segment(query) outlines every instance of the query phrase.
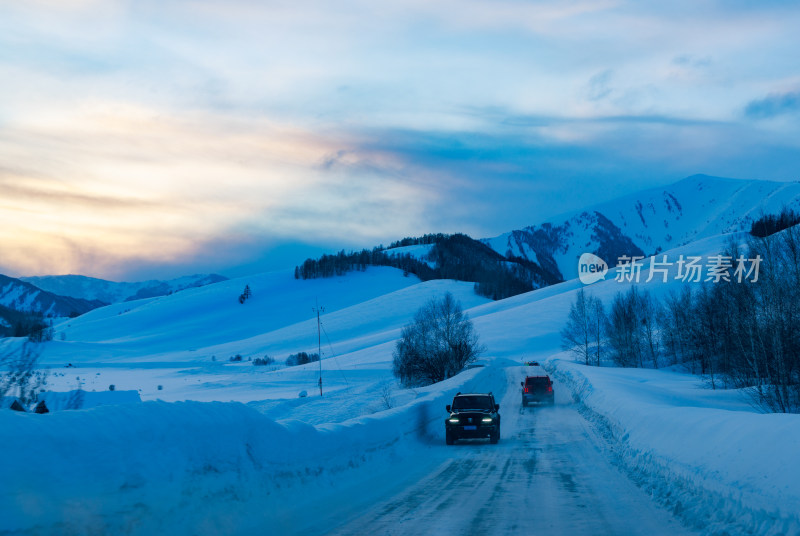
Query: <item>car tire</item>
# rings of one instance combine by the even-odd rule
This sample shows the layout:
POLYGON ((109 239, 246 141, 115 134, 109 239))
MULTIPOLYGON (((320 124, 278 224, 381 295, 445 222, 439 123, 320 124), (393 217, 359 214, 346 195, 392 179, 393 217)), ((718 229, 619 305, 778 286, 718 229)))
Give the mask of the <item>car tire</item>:
POLYGON ((453 445, 455 441, 455 439, 451 433, 447 432, 446 434, 445 441, 447 445, 453 445))
POLYGON ((500 432, 499 427, 490 437, 490 443, 493 444, 497 444, 499 441, 500 436, 500 432))
POLYGON ((523 397, 522 401, 522 405, 523 407, 527 407, 527 402, 523 397))

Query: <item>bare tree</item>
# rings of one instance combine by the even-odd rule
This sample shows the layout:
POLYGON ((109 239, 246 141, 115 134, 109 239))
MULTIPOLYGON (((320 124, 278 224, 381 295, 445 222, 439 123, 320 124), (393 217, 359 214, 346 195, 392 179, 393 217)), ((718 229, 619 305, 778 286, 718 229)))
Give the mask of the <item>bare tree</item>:
POLYGON ((693 362, 694 353, 692 349, 691 330, 693 322, 692 313, 693 305, 691 287, 683 286, 680 292, 671 291, 667 296, 659 320, 662 345, 667 353, 671 358, 671 365, 693 362))
POLYGON ((587 296, 582 287, 576 295, 576 301, 571 305, 567 324, 561 332, 562 344, 562 349, 571 351, 578 361, 582 361, 587 365, 593 364, 600 366, 603 347, 602 332, 605 321, 605 312, 601 300, 593 296, 587 296))
POLYGON ((642 349, 636 308, 638 300, 638 293, 634 285, 627 294, 619 291, 612 302, 606 326, 606 331, 608 335, 608 342, 612 359, 618 366, 627 367, 642 366, 642 349))
POLYGON ((389 410, 393 408, 395 404, 394 399, 392 395, 392 385, 389 383, 384 383, 381 388, 381 392, 380 395, 382 403, 383 409, 389 410))
POLYGON ((638 295, 638 300, 636 307, 639 328, 641 331, 641 336, 644 341, 644 352, 648 357, 654 368, 658 368, 658 360, 661 352, 658 331, 658 319, 661 315, 661 305, 646 289, 638 295))
POLYGON ((605 310, 603 303, 599 298, 592 296, 590 299, 589 308, 590 320, 589 322, 595 345, 594 350, 595 365, 599 367, 605 352, 605 345, 603 337, 603 331, 607 322, 605 310))
POLYGON ((448 292, 439 300, 434 298, 416 312, 413 322, 405 326, 393 353, 393 373, 404 386, 428 385, 450 378, 463 370, 465 366, 473 362, 484 349, 480 344, 471 322, 458 301, 448 292))
POLYGON ((34 402, 46 383, 46 372, 37 369, 40 353, 34 344, 26 342, 14 349, 7 346, 0 353, 0 396, 16 396, 22 403, 27 404, 34 402))
POLYGON ((659 331, 658 319, 662 315, 661 306, 646 289, 641 291, 636 286, 632 286, 627 293, 618 293, 612 303, 606 327, 611 356, 617 365, 628 367, 640 367, 649 366, 658 367, 658 361, 661 354, 661 338, 659 331))
POLYGON ((582 287, 577 293, 575 302, 571 304, 567 324, 561 332, 562 343, 561 346, 563 350, 571 352, 578 361, 582 361, 589 366, 590 353, 591 349, 590 344, 590 340, 591 328, 589 322, 589 314, 585 290, 582 287))
POLYGON ((761 272, 756 284, 748 285, 732 285, 732 301, 737 317, 728 336, 732 342, 729 346, 732 356, 729 360, 730 370, 724 371, 731 376, 735 385, 748 389, 759 406, 771 411, 800 413, 800 289, 797 284, 800 279, 798 247, 800 243, 800 228, 794 226, 772 235, 751 238, 748 244, 748 257, 761 259, 761 272))

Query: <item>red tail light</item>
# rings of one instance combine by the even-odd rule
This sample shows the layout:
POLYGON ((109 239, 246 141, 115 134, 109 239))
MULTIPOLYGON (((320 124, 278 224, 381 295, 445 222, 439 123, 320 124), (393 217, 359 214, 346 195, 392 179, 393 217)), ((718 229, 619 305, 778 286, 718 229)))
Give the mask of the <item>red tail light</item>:
POLYGON ((553 391, 552 386, 552 384, 548 384, 547 388, 547 392, 549 393, 553 391))
POLYGON ((530 392, 530 388, 529 386, 525 386, 524 389, 524 393, 528 393, 530 392))

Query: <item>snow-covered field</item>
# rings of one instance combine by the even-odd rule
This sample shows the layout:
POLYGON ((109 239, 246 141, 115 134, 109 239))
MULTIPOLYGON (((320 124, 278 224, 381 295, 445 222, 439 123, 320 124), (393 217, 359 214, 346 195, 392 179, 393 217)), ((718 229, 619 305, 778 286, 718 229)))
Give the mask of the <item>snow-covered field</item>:
MULTIPOLYGON (((283 272, 221 282, 168 296, 111 305, 56 325, 55 340, 45 345, 41 360, 50 367, 49 390, 116 390, 137 392, 144 402, 34 415, 0 410, 0 530, 25 533, 134 533, 139 534, 294 533, 348 515, 425 474, 455 452, 442 447, 444 406, 458 390, 492 390, 513 405, 516 368, 525 359, 545 359, 565 400, 564 417, 580 409, 599 431, 597 449, 612 452, 618 467, 691 529, 711 533, 800 534, 800 474, 793 460, 800 445, 800 415, 759 415, 736 392, 708 390, 698 378, 670 371, 598 369, 573 364, 561 354, 559 333, 580 283, 571 281, 494 303, 475 295, 471 282, 421 281, 390 268, 373 268, 334 279, 299 281, 283 272), (428 299, 450 291, 467 310, 487 350, 479 365, 445 382, 423 389, 401 390, 391 376, 392 350, 403 326, 428 299), (316 307, 324 307, 321 319, 323 397, 318 396, 319 363, 287 368, 282 363, 290 353, 318 351, 316 307), (255 366, 249 360, 269 355, 278 360, 275 365, 255 366), (246 284, 253 296, 242 305, 237 299, 246 284)), ((666 254, 716 254, 730 237, 716 235, 666 254)), ((504 420, 517 437, 510 444, 524 450, 527 421, 504 401, 504 420)), ((606 302, 630 284, 615 282, 613 269, 605 280, 586 289, 606 302)), ((647 288, 659 295, 680 283, 651 281, 647 288)), ((584 533, 596 533, 587 514, 584 533)))

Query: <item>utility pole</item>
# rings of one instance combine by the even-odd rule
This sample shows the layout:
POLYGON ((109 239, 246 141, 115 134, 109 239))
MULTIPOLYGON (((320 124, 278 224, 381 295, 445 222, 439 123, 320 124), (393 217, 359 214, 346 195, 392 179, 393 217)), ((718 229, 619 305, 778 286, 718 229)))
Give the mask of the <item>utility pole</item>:
POLYGON ((321 398, 323 396, 322 383, 322 371, 321 338, 321 329, 320 314, 324 312, 324 307, 319 307, 317 302, 317 306, 313 309, 317 316, 318 326, 318 349, 319 371, 319 379, 318 381, 321 398))

